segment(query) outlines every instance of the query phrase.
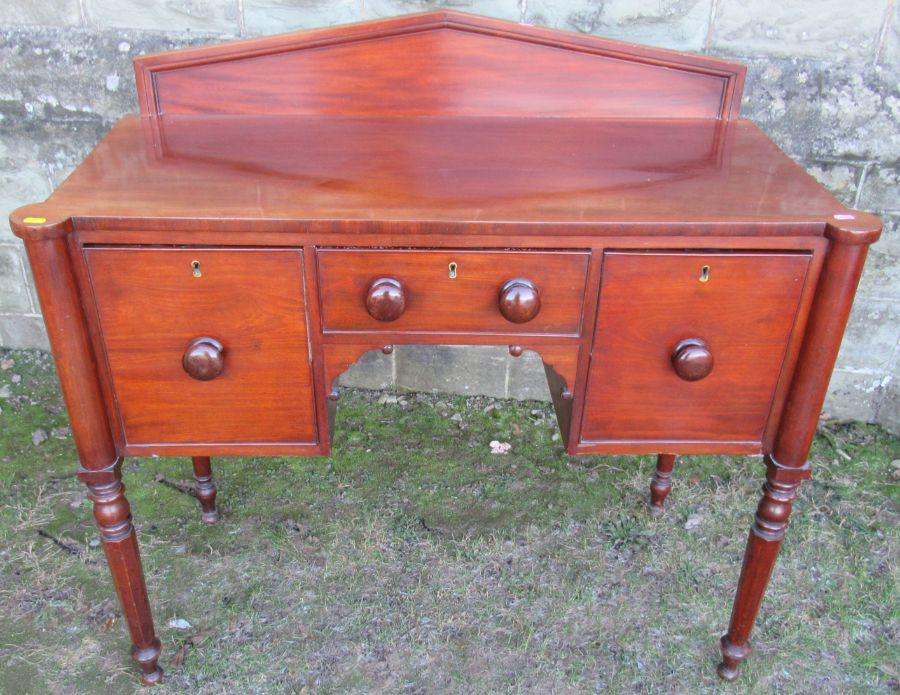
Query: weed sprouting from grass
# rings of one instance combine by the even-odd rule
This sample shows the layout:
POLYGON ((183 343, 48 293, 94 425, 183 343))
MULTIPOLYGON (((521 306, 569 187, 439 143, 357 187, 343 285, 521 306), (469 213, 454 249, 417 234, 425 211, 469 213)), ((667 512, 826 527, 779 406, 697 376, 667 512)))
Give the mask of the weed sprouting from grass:
POLYGON ((632 516, 623 515, 604 523, 603 530, 604 535, 613 548, 637 548, 647 545, 649 537, 653 535, 647 528, 645 523, 632 516))

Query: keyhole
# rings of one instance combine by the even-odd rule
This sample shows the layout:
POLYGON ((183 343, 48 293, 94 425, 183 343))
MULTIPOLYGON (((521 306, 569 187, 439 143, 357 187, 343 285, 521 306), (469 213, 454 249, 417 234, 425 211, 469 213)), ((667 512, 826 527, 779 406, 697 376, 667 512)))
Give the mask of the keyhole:
POLYGON ((200 263, 198 260, 193 260, 191 263, 192 273, 193 277, 201 277, 202 275, 200 263))
POLYGON ((701 269, 701 273, 699 279, 700 282, 708 282, 710 274, 710 266, 704 265, 701 269))
POLYGON ((450 279, 456 279, 457 277, 458 265, 455 261, 448 264, 448 275, 450 279))

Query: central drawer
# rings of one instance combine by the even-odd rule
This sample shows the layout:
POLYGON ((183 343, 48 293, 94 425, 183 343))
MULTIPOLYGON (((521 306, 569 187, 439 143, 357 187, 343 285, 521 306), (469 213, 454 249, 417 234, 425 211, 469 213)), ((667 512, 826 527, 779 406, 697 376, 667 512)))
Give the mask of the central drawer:
POLYGON ((327 332, 368 332, 375 331, 408 332, 578 335, 580 329, 589 253, 574 251, 501 251, 334 249, 319 249, 318 254, 323 330, 327 332))

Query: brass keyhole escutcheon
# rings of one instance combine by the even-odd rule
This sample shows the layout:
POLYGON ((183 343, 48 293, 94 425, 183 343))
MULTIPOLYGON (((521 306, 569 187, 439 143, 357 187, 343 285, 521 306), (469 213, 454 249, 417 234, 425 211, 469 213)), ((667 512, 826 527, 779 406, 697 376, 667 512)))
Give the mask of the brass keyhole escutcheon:
POLYGON ((699 277, 699 281, 704 283, 709 281, 710 273, 710 265, 705 265, 701 267, 701 272, 699 277))
POLYGON ((197 278, 202 277, 201 265, 198 259, 191 262, 192 273, 193 277, 197 278))
POLYGON ((448 277, 451 279, 456 279, 458 272, 458 264, 455 262, 450 262, 448 266, 448 277))

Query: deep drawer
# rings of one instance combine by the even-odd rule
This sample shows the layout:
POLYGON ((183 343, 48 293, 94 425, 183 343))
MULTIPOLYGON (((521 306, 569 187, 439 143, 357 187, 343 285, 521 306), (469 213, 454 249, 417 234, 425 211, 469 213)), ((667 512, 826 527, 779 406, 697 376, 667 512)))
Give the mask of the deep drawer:
POLYGON ((577 335, 580 329, 589 253, 585 252, 363 250, 323 249, 318 251, 323 327, 326 332, 387 331, 414 332, 577 335))
MULTIPOLYGON (((168 444, 307 443, 317 440, 300 250, 229 250, 89 249, 85 251, 118 408, 128 445, 168 444), (186 352, 198 338, 211 338, 222 346, 220 373, 203 372, 204 381, 189 375, 183 363, 186 352)), ((206 343, 194 349, 195 369, 210 369, 213 350, 206 343)))
POLYGON ((598 318, 587 387, 589 391, 581 433, 582 443, 601 442, 761 442, 795 321, 810 259, 807 253, 646 253, 608 252, 604 258, 598 318))

